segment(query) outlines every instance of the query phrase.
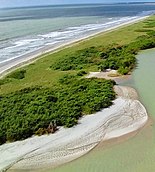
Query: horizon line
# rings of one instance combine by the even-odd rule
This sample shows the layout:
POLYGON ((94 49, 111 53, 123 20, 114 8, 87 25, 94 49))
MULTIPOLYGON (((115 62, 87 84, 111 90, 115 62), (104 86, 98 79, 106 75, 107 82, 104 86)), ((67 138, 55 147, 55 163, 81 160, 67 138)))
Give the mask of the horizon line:
POLYGON ((25 8, 32 8, 30 7, 34 8, 37 7, 35 8, 40 7, 55 6, 62 6, 69 5, 67 6, 80 5, 106 5, 121 4, 145 4, 154 3, 155 5, 155 2, 150 2, 152 1, 148 2, 143 1, 145 2, 136 2, 132 1, 134 2, 120 2, 106 3, 81 3, 73 4, 69 3, 59 4, 54 4, 40 5, 30 5, 18 6, 14 6, 10 7, 12 6, 8 7, 10 6, 6 7, 0 7, 0 9, 10 9, 25 8))

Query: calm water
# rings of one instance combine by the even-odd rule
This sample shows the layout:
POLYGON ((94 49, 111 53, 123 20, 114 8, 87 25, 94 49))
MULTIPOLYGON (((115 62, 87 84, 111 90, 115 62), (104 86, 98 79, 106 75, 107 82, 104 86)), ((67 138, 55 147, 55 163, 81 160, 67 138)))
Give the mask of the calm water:
MULTIPOLYGON (((97 149, 95 149, 91 152, 83 157, 54 170, 49 171, 52 172, 109 172, 155 172, 155 124, 154 124, 150 124, 142 130, 136 136, 131 138, 127 141, 125 141, 119 144, 115 144, 107 148, 106 149, 104 145, 97 149)), ((123 85, 128 85, 136 88, 140 96, 141 101, 147 109, 148 113, 153 120, 155 120, 155 79, 154 75, 155 71, 155 49, 142 52, 138 55, 138 65, 137 69, 133 72, 131 80, 123 85)))
POLYGON ((62 44, 67 41, 74 40, 88 35, 120 24, 149 14, 153 11, 155 11, 155 5, 133 5, 129 4, 123 5, 99 5, 69 5, 57 6, 35 7, 24 8, 4 9, 0 9, 0 63, 9 59, 18 57, 20 56, 47 46, 54 46, 62 44))

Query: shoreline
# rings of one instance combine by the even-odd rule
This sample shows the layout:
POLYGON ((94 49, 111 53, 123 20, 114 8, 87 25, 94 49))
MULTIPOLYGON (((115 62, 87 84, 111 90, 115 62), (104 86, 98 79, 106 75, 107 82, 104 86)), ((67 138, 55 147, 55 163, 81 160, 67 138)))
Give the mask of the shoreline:
POLYGON ((40 137, 35 136, 31 138, 25 140, 7 144, 0 146, 1 155, 0 160, 0 164, 1 170, 18 171, 26 170, 37 171, 54 168, 58 166, 74 160, 84 155, 102 142, 102 144, 106 141, 131 133, 140 129, 146 124, 148 120, 148 116, 145 107, 136 99, 137 95, 136 91, 129 87, 115 86, 115 90, 118 96, 117 99, 113 101, 113 105, 94 114, 82 117, 79 121, 78 125, 71 128, 66 129, 62 127, 59 131, 52 135, 44 135, 40 137))
POLYGON ((104 30, 99 31, 89 35, 73 40, 69 41, 67 41, 64 43, 63 44, 61 43, 58 45, 53 47, 49 46, 42 48, 19 57, 10 59, 2 62, 0 64, 0 79, 4 77, 9 73, 13 71, 26 65, 28 65, 45 56, 49 54, 52 54, 62 50, 62 49, 66 48, 71 47, 83 41, 85 41, 93 38, 94 37, 98 36, 100 34, 105 34, 111 32, 120 28, 128 26, 132 24, 134 24, 143 20, 151 16, 152 15, 146 15, 148 16, 143 16, 124 23, 120 24, 116 26, 111 27, 104 30))

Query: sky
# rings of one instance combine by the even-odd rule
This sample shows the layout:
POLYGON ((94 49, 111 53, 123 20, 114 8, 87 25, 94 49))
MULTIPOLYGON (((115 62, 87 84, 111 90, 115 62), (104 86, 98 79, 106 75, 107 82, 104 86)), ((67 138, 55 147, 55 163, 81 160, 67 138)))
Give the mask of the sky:
POLYGON ((129 2, 149 2, 147 1, 155 2, 155 0, 0 0, 0 8, 8 7, 25 6, 47 5, 62 4, 71 4, 88 3, 111 3, 126 2, 124 3, 129 2))

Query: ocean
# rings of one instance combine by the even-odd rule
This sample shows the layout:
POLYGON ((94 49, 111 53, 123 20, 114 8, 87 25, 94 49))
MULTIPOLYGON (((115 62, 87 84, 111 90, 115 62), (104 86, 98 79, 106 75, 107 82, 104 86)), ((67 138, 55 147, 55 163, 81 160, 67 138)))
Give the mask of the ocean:
POLYGON ((49 46, 52 48, 70 41, 84 37, 98 32, 103 30, 103 31, 111 27, 119 25, 126 22, 134 20, 134 19, 154 13, 155 9, 155 5, 147 4, 113 4, 109 5, 99 4, 86 4, 82 5, 70 5, 48 6, 32 7, 16 8, 0 9, 0 64, 1 64, 12 59, 19 58, 29 53, 31 53, 45 47, 49 46))

